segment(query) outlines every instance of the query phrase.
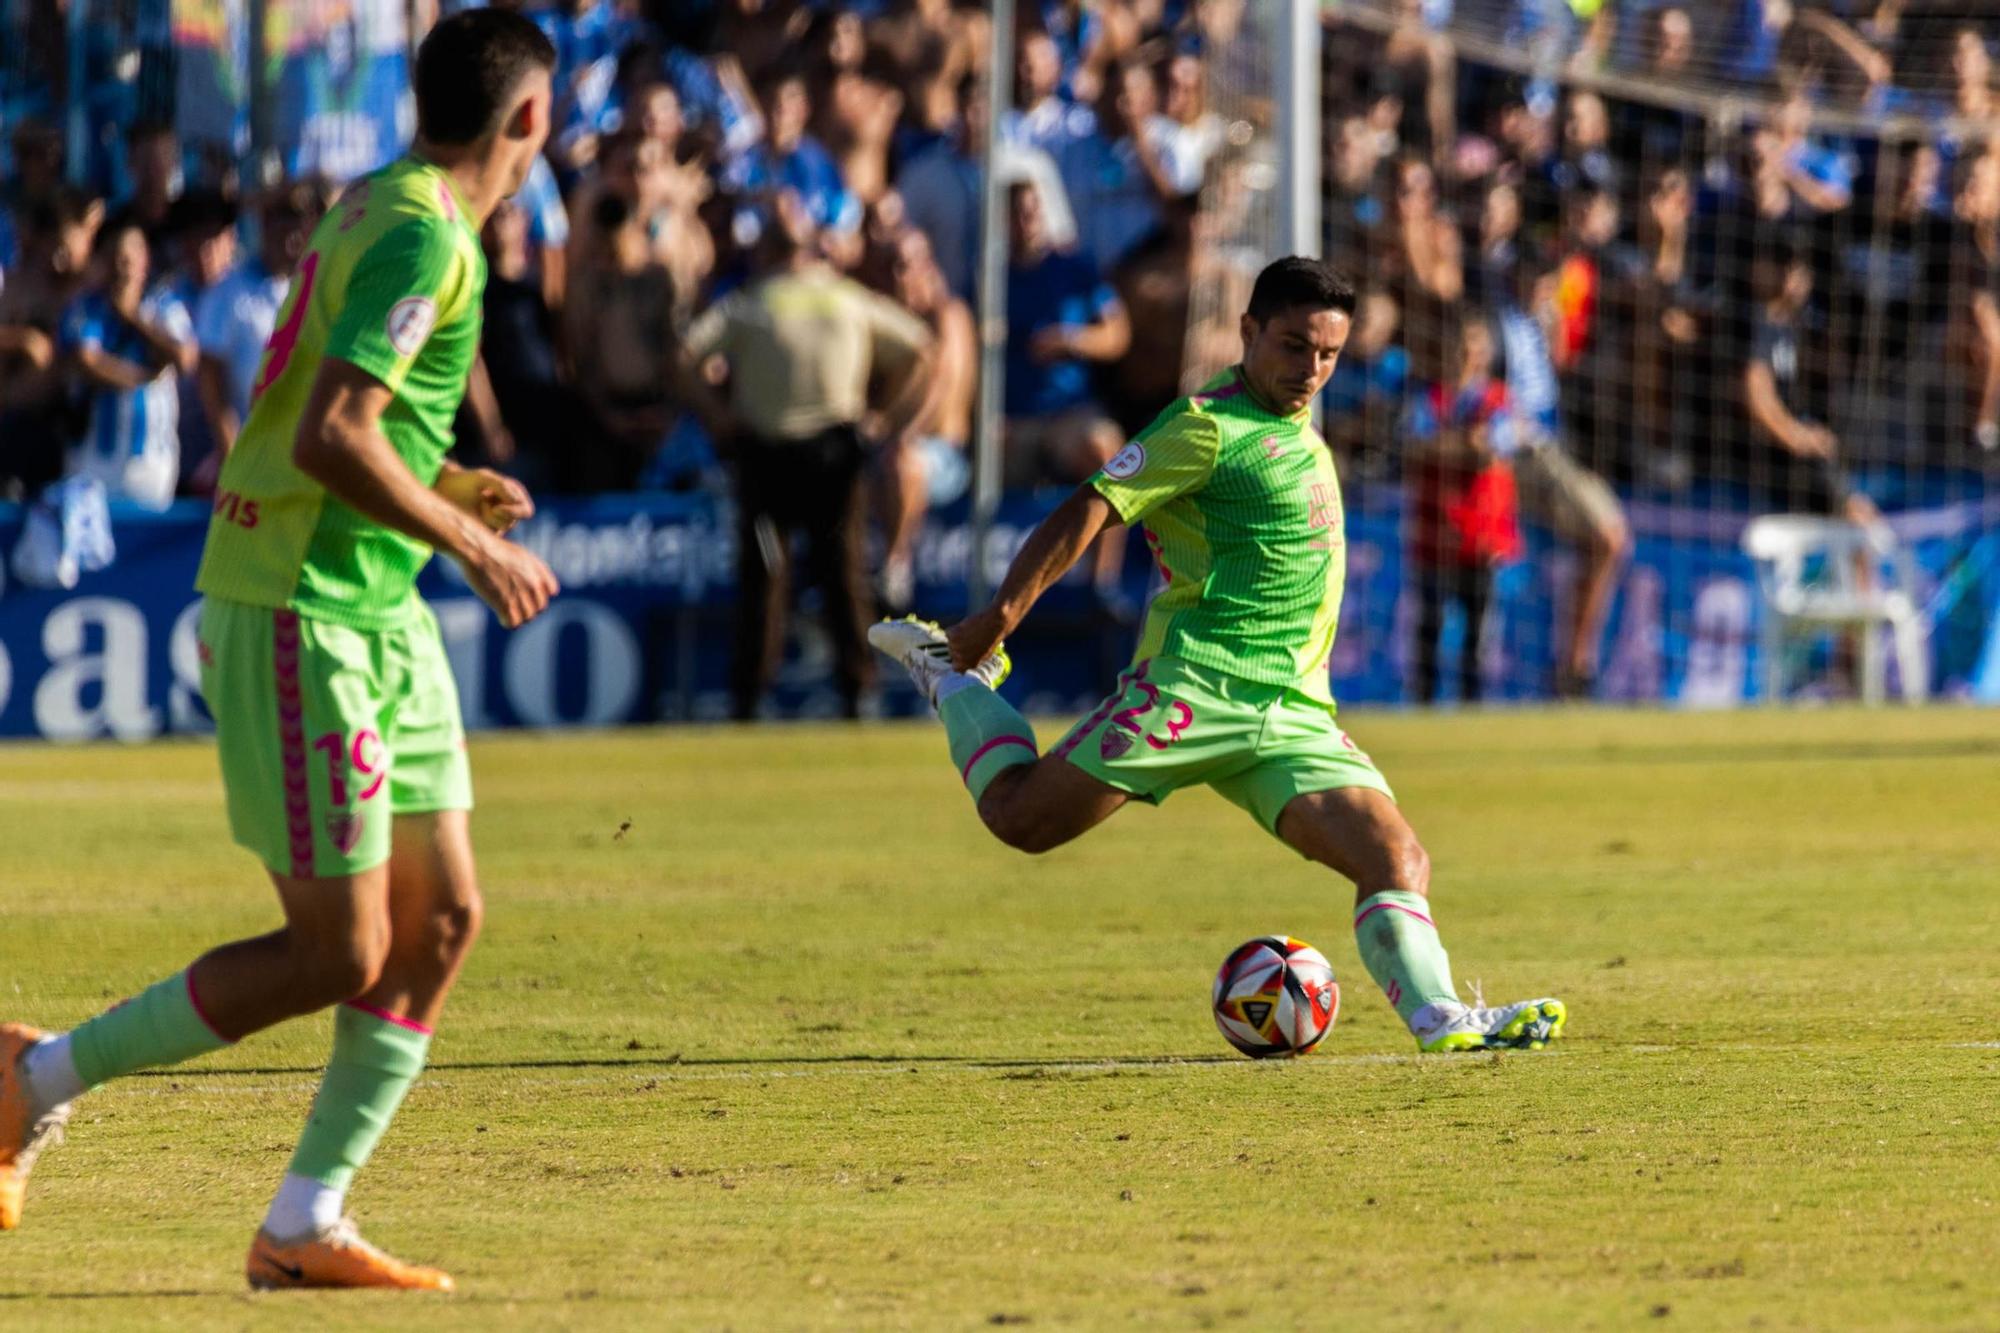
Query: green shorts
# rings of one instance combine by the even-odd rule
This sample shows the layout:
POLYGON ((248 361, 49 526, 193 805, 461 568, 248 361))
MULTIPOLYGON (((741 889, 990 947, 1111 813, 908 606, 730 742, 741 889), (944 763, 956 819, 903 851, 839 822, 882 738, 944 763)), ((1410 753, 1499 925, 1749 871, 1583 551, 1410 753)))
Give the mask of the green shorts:
POLYGON ((1394 796, 1378 770, 1337 724, 1334 707, 1291 688, 1255 683, 1168 657, 1141 660, 1121 676, 1116 690, 1051 751, 1111 787, 1157 805, 1175 790, 1203 783, 1251 814, 1274 836, 1279 815, 1294 797, 1315 791, 1360 787, 1394 796))
POLYGON ((198 646, 203 694, 215 719, 232 836, 276 873, 303 878, 353 874, 389 859, 392 814, 471 809, 471 784, 457 693, 436 620, 426 605, 406 626, 376 631, 357 630, 283 610, 210 598, 202 608, 198 646))

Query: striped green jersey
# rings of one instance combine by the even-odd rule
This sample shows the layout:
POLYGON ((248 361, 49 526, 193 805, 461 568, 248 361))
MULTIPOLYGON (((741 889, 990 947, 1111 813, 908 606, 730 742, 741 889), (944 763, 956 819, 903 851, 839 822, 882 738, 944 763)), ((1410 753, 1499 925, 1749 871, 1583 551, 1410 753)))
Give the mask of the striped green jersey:
POLYGON ((1135 657, 1171 656, 1251 681, 1293 688, 1330 704, 1329 662, 1344 583, 1343 508, 1331 453, 1310 423, 1309 411, 1279 417, 1259 404, 1234 368, 1171 406, 1089 480, 1126 523, 1140 523, 1165 581, 1149 607, 1135 657))
POLYGON ((447 172, 409 156, 352 185, 313 232, 262 358, 249 417, 222 469, 197 586, 205 594, 250 605, 280 607, 363 630, 403 624, 417 606, 413 580, 432 554, 428 545, 363 516, 332 496, 292 463, 293 444, 315 377, 327 357, 347 361, 381 380, 395 394, 379 425, 384 436, 421 482, 432 484, 453 441, 451 426, 478 349, 486 266, 473 219, 447 172))

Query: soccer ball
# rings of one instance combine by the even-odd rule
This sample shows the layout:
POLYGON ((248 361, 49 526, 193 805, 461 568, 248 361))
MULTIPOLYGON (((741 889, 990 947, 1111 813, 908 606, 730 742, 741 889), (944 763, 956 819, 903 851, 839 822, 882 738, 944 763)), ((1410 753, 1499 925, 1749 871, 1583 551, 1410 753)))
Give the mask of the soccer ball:
POLYGON ((1285 936, 1266 936, 1250 940, 1230 952, 1213 980, 1212 1013, 1221 1034, 1236 1049, 1253 1058, 1300 1055, 1310 1051, 1330 1032, 1337 1014, 1340 992, 1331 966, 1322 954, 1302 941, 1285 936))

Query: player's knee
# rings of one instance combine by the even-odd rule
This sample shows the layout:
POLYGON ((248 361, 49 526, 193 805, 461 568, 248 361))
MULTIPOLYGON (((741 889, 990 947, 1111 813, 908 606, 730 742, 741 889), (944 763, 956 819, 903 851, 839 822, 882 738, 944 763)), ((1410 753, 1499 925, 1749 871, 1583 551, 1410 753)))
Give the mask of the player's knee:
POLYGON ((1018 801, 982 802, 980 809, 982 818, 993 835, 1006 846, 1031 855, 1040 855, 1069 840, 1067 834, 1053 827, 1051 821, 1036 817, 1018 801))
POLYGON ((386 933, 358 931, 342 939, 322 942, 299 959, 295 972, 296 986, 319 1007, 345 1002, 370 991, 381 978, 389 953, 389 943, 386 933))
POLYGON ((1393 886, 1400 891, 1427 897, 1430 877, 1430 859, 1427 852, 1414 835, 1410 834, 1397 839, 1389 848, 1390 874, 1393 886))
POLYGON ((433 913, 429 925, 434 953, 441 962, 454 965, 471 950, 483 926, 484 907, 482 895, 474 888, 459 901, 443 907, 433 913))

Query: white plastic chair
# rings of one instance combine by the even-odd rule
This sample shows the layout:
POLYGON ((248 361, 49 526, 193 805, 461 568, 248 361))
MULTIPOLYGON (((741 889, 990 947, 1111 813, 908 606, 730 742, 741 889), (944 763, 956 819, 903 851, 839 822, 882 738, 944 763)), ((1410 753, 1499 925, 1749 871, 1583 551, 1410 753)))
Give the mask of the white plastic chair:
POLYGON ((1927 698, 1929 675, 1927 631, 1917 604, 1917 565, 1911 552, 1900 545, 1885 524, 1863 527, 1840 519, 1772 514, 1754 519, 1744 530, 1741 549, 1756 562, 1763 605, 1760 636, 1765 700, 1778 703, 1784 696, 1784 646, 1793 631, 1848 627, 1859 629, 1861 696, 1869 704, 1881 704, 1885 696, 1884 625, 1891 630, 1904 702, 1921 703, 1927 698))

